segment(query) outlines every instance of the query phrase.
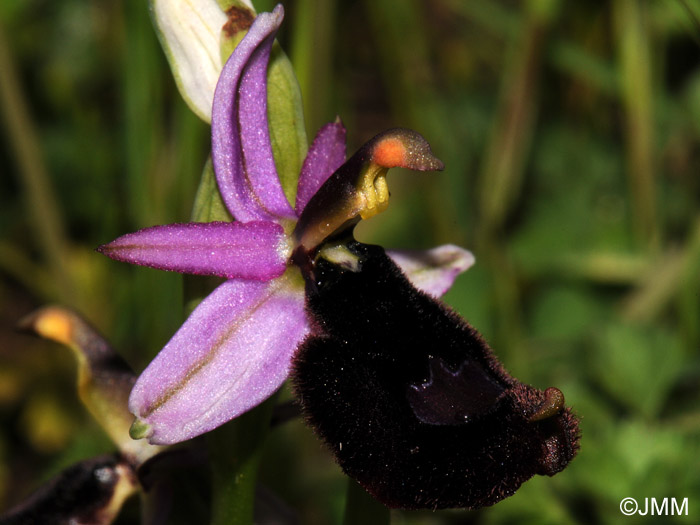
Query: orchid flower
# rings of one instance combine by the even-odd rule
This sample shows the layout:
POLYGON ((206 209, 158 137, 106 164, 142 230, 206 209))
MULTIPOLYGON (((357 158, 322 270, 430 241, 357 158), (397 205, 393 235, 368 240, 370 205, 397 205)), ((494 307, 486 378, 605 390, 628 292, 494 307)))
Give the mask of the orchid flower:
MULTIPOLYGON (((122 236, 98 250, 116 260, 176 272, 224 277, 228 279, 204 299, 138 379, 130 395, 129 409, 137 418, 131 429, 132 438, 147 438, 151 444, 169 444, 183 441, 213 429, 252 408, 271 396, 288 377, 294 352, 310 331, 306 312, 304 283, 299 267, 304 259, 293 256, 301 246, 306 257, 342 225, 368 217, 386 208, 388 193, 384 176, 388 168, 398 166, 421 170, 442 169, 422 137, 407 130, 394 130, 378 135, 345 163, 345 129, 339 120, 323 127, 316 136, 301 167, 294 207, 285 197, 275 164, 268 126, 266 72, 273 41, 283 18, 283 8, 279 4, 272 13, 259 14, 224 66, 215 91, 212 109, 212 160, 223 203, 235 220, 231 222, 173 224, 148 228, 122 236)), ((425 253, 395 253, 392 257, 417 287, 437 297, 447 291, 458 274, 473 264, 472 254, 455 246, 444 246, 425 253)))

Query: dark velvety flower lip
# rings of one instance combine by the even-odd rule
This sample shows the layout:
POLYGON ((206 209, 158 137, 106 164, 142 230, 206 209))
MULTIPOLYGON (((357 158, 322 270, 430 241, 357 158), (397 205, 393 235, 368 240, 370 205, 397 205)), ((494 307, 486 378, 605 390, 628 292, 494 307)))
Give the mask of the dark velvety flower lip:
POLYGON ((110 455, 82 461, 64 470, 39 489, 21 504, 0 516, 0 524, 58 524, 89 523, 98 525, 112 523, 125 500, 136 491, 136 473, 125 459, 110 455))
POLYGON ((506 388, 491 377, 489 373, 474 360, 465 360, 456 371, 452 371, 441 359, 429 356, 428 361, 430 379, 419 385, 408 385, 406 396, 415 416, 423 423, 435 425, 453 425, 466 424, 491 411, 503 396, 506 388))
POLYGON ((527 480, 536 474, 553 475, 565 468, 578 451, 578 421, 563 404, 563 395, 555 387, 542 391, 521 382, 509 375, 480 335, 462 319, 432 297, 415 289, 380 247, 364 245, 350 239, 345 248, 358 259, 355 266, 334 262, 322 255, 304 270, 307 283, 307 310, 313 319, 313 331, 295 355, 293 381, 307 419, 332 451, 343 470, 386 506, 411 509, 476 508, 491 505, 513 494, 527 480))

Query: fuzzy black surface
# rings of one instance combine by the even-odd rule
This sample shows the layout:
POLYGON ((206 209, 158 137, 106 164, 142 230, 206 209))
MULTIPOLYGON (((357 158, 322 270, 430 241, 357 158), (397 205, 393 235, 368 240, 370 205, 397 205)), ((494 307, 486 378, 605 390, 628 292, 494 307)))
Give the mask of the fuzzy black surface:
POLYGON ((440 302, 415 289, 380 247, 351 242, 347 246, 361 258, 361 271, 353 273, 320 258, 307 276, 307 310, 313 321, 313 335, 301 346, 295 358, 293 380, 307 419, 335 454, 341 468, 387 506, 410 509, 459 507, 474 508, 490 505, 514 493, 523 482, 537 473, 552 475, 565 467, 575 454, 579 442, 576 421, 568 409, 545 421, 530 423, 527 419, 543 401, 543 392, 523 384, 508 375, 476 331, 440 302))
POLYGON ((31 525, 42 524, 67 525, 89 523, 102 523, 100 513, 111 501, 119 476, 116 469, 120 461, 117 456, 110 455, 82 461, 66 469, 39 489, 24 502, 0 517, 0 525, 31 525))

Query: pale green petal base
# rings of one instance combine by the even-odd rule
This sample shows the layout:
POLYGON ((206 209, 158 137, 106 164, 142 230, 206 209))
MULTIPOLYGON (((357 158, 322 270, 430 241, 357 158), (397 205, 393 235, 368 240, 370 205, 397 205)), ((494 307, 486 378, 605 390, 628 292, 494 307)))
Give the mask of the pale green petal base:
POLYGON ((132 424, 129 430, 129 434, 131 438, 135 440, 147 438, 151 436, 153 432, 152 427, 147 423, 137 418, 132 424))

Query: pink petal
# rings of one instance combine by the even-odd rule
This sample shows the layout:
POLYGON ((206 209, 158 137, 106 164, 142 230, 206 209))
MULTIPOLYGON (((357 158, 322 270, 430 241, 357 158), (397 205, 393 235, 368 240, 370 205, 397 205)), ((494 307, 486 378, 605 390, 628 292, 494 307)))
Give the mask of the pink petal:
POLYGON ((420 290, 436 297, 444 295, 450 288, 458 275, 464 272, 474 264, 475 260, 472 253, 455 245, 444 245, 425 251, 410 251, 388 250, 387 253, 406 275, 413 285, 420 290))
POLYGON ((268 220, 278 220, 282 218, 295 218, 295 214, 285 196, 278 178, 274 162, 267 121, 267 92, 266 73, 272 44, 285 12, 279 4, 272 13, 262 13, 258 15, 245 37, 238 45, 225 65, 216 88, 212 110, 212 157, 218 184, 225 204, 234 217, 239 221, 268 220))
POLYGON ((346 150, 346 131, 340 120, 327 124, 320 129, 309 149, 301 170, 298 187, 295 210, 299 216, 310 199, 329 177, 345 162, 346 150))
POLYGON ((303 285, 297 282, 298 275, 287 275, 267 283, 239 280, 230 280, 222 284, 199 305, 180 329, 141 375, 131 393, 129 407, 152 444, 170 444, 186 440, 213 429, 245 412, 265 400, 281 386, 289 372, 293 353, 308 331, 304 307, 303 285))
POLYGON ((288 248, 283 228, 277 223, 259 221, 246 223, 234 222, 192 223, 155 226, 122 236, 111 242, 98 248, 100 252, 116 260, 149 267, 192 274, 213 275, 229 278, 246 278, 266 281, 279 276, 285 271, 288 248))

